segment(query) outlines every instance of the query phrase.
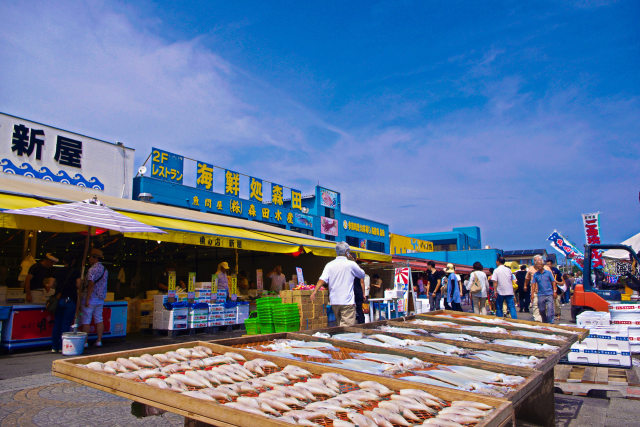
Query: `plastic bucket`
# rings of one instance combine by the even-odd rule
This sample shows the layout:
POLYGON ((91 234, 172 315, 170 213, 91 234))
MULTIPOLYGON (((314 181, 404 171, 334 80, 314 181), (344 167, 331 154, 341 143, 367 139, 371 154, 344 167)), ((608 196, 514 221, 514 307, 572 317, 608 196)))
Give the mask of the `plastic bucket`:
POLYGON ((87 333, 83 332, 68 332, 62 334, 62 355, 69 356, 77 356, 82 355, 84 349, 84 345, 87 339, 87 333))

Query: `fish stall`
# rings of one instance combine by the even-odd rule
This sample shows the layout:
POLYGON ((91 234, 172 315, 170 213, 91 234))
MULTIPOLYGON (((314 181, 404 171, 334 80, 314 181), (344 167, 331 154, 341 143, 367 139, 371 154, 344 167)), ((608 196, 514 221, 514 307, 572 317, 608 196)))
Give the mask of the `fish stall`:
MULTIPOLYGON (((563 333, 551 330, 544 331, 543 337, 535 335, 540 329, 531 332, 530 324, 540 327, 552 326, 531 322, 523 327, 515 321, 508 319, 515 324, 510 325, 510 329, 496 330, 493 325, 480 324, 470 325, 454 322, 442 317, 432 320, 428 316, 418 315, 390 320, 358 325, 352 328, 337 327, 305 332, 331 338, 346 339, 342 334, 361 333, 367 336, 359 342, 370 347, 369 351, 375 349, 373 342, 367 340, 371 335, 367 331, 381 334, 394 335, 403 330, 409 334, 413 333, 430 338, 435 342, 450 344, 471 345, 489 352, 481 354, 497 355, 492 352, 503 353, 508 349, 512 351, 518 349, 536 351, 539 356, 548 355, 547 360, 535 369, 542 374, 537 386, 527 395, 513 402, 517 419, 542 425, 553 425, 555 404, 553 393, 554 382, 553 369, 558 360, 569 352, 572 343, 584 336, 585 330, 579 328, 563 327, 563 333), (520 330, 524 330, 525 334, 519 334, 520 330), (540 408, 549 408, 542 412, 540 408)), ((465 314, 453 312, 459 316, 464 316, 465 314)), ((442 310, 441 314, 451 314, 442 310)), ((401 339, 409 339, 402 334, 401 339)), ((441 345, 440 352, 444 349, 441 345)), ((471 312, 468 316, 474 316, 471 312)))
POLYGON ((304 334, 288 333, 223 339, 214 342, 224 345, 295 360, 299 360, 323 365, 409 381, 468 391, 495 397, 506 398, 512 401, 519 401, 534 389, 540 381, 542 374, 530 368, 444 355, 436 355, 422 352, 421 347, 395 342, 404 340, 382 334, 378 334, 367 339, 373 344, 323 338, 304 334))
POLYGON ((404 426, 427 425, 506 426, 514 423, 513 407, 508 400, 427 384, 413 382, 277 356, 208 342, 196 341, 127 351, 57 360, 53 362, 52 372, 56 376, 157 408, 185 416, 185 425, 243 426, 251 425, 274 426, 298 425, 347 427, 352 426, 404 426))
POLYGON ((377 346, 405 348, 425 353, 454 356, 532 368, 542 372, 547 372, 553 369, 561 357, 554 349, 525 348, 516 346, 508 346, 496 344, 488 344, 487 340, 479 339, 469 336, 475 341, 468 341, 429 336, 427 332, 420 328, 407 328, 383 324, 364 328, 370 325, 357 325, 358 327, 342 327, 312 332, 314 336, 377 346), (382 342, 375 336, 381 334, 400 339, 400 342, 382 342))

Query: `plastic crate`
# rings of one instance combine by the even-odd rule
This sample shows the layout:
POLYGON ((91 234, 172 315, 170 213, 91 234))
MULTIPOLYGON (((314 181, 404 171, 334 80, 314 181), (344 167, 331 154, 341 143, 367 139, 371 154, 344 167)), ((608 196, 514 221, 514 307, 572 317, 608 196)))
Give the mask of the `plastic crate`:
POLYGON ((260 324, 260 333, 263 334, 275 333, 275 328, 273 324, 260 324))
POLYGON ((256 319, 251 318, 247 319, 246 319, 244 323, 247 335, 259 335, 261 330, 260 325, 256 319))
POLYGON ((275 323, 274 325, 275 333, 288 332, 296 332, 300 330, 300 323, 298 322, 296 323, 275 323))

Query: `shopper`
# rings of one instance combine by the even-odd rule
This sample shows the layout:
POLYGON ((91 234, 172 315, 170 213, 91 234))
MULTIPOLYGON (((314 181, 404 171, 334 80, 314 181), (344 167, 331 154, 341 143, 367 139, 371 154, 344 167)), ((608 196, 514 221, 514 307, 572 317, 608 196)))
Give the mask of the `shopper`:
POLYGON ((537 295, 537 302, 542 321, 546 323, 554 323, 554 300, 556 296, 555 280, 551 271, 545 269, 545 265, 541 256, 537 255, 534 258, 534 267, 536 271, 531 280, 531 289, 532 295, 537 295))
POLYGON ((55 262, 60 260, 50 253, 47 253, 41 260, 30 267, 24 283, 26 302, 32 302, 32 296, 31 291, 41 289, 44 287, 43 282, 45 278, 52 277, 52 268, 55 262))
POLYGON ((374 274, 373 279, 371 283, 370 290, 370 297, 373 298, 382 298, 384 295, 384 288, 382 280, 378 274, 374 274))
POLYGON ((554 299, 554 308, 556 320, 559 320, 561 313, 561 300, 563 292, 563 282, 561 273, 559 269, 554 266, 554 260, 551 258, 547 258, 546 262, 547 268, 551 271, 555 281, 556 293, 554 299))
POLYGON ((473 265, 473 271, 470 276, 468 282, 469 295, 471 296, 473 313, 487 315, 487 293, 489 286, 487 275, 484 273, 482 264, 476 261, 473 265), (476 286, 480 286, 480 290, 475 292, 471 292, 471 288, 475 285, 476 286))
POLYGON ((565 291, 563 295, 563 303, 567 305, 570 301, 571 296, 574 284, 574 282, 571 276, 567 273, 563 274, 563 280, 565 287, 565 291))
POLYGON ((441 287, 441 280, 443 273, 435 268, 435 261, 428 261, 429 269, 427 275, 429 303, 430 311, 435 311, 440 309, 440 301, 441 295, 440 291, 441 287))
POLYGON ((268 277, 271 279, 270 290, 278 294, 284 289, 284 285, 286 282, 286 276, 282 272, 282 268, 280 265, 276 265, 268 277))
POLYGON ((107 291, 108 272, 101 262, 103 259, 103 252, 99 249, 95 248, 91 250, 89 258, 90 267, 87 273, 85 289, 81 299, 82 307, 80 320, 82 331, 89 333, 92 318, 96 326, 97 339, 95 346, 102 347, 102 338, 104 330, 103 319, 103 306, 107 291))
MULTIPOLYGON (((353 283, 354 300, 355 304, 356 314, 356 323, 361 324, 365 323, 364 310, 363 312, 364 294, 364 278, 355 277, 353 283)), ((357 261, 357 265, 361 266, 361 262, 357 261)))
POLYGON ((334 313, 339 326, 350 326, 354 325, 356 321, 355 312, 355 303, 353 287, 355 278, 363 279, 365 275, 364 271, 350 258, 349 245, 343 241, 336 244, 336 258, 325 265, 324 269, 310 297, 313 302, 316 293, 323 285, 327 284, 329 289, 329 294, 330 304, 334 313))
POLYGON ((516 280, 518 288, 519 306, 519 312, 529 312, 530 298, 530 294, 529 289, 525 286, 525 282, 527 274, 527 265, 521 265, 519 271, 515 273, 516 280))
POLYGON ((509 312, 512 319, 517 319, 517 312, 515 306, 513 284, 514 277, 510 269, 504 265, 506 260, 501 256, 497 257, 497 268, 493 271, 492 279, 496 284, 496 317, 503 317, 503 302, 506 301, 509 312))
POLYGON ((447 267, 446 273, 448 273, 448 280, 446 298, 448 304, 451 309, 455 311, 463 311, 461 305, 462 285, 459 276, 455 272, 455 268, 453 264, 449 263, 447 267))
POLYGON ((54 323, 52 333, 52 352, 61 352, 62 348, 62 334, 70 331, 76 316, 78 299, 78 291, 81 285, 80 278, 80 272, 76 265, 76 258, 67 253, 63 260, 64 267, 59 273, 57 280, 58 284, 56 290, 57 306, 54 317, 54 323))

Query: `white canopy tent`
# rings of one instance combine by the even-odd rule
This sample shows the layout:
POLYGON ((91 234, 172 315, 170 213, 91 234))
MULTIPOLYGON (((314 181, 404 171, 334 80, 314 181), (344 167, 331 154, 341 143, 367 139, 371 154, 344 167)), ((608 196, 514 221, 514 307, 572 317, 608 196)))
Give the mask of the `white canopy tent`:
MULTIPOLYGON (((611 259, 628 259, 629 255, 627 251, 622 250, 618 249, 611 249, 603 252, 603 257, 611 259)), ((637 234, 622 242, 621 244, 629 246, 633 248, 636 253, 640 250, 640 233, 637 234)))

